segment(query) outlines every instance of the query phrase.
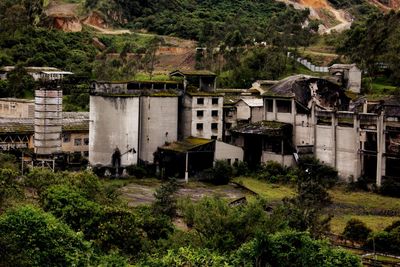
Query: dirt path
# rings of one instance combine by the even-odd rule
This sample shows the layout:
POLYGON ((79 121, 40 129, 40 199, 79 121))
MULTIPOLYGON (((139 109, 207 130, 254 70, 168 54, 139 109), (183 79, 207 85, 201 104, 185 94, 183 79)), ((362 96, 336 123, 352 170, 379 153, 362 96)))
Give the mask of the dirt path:
POLYGON ((120 29, 102 28, 91 24, 85 23, 84 23, 85 25, 90 27, 94 29, 103 34, 112 35, 130 34, 133 33, 129 30, 125 29, 120 29))
POLYGON ((339 32, 350 28, 352 21, 349 17, 350 17, 348 13, 342 10, 337 10, 332 6, 325 0, 276 0, 284 3, 288 5, 293 5, 294 8, 303 10, 306 8, 310 8, 310 18, 323 20, 318 13, 318 11, 323 9, 329 11, 335 18, 340 24, 321 30, 319 34, 330 33, 334 31, 339 32))

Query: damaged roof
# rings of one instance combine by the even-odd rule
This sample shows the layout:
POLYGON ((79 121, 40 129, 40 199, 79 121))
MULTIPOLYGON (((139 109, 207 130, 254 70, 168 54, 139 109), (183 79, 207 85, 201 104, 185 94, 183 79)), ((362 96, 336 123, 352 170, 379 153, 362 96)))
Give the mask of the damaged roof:
POLYGON ((266 91, 262 96, 266 97, 293 98, 300 104, 306 108, 312 98, 312 94, 315 93, 315 97, 319 106, 325 108, 331 108, 339 106, 347 107, 350 101, 349 97, 346 96, 344 89, 337 84, 327 79, 305 75, 296 75, 285 78, 266 90, 266 91))
POLYGON ((214 77, 218 76, 214 73, 210 71, 206 70, 175 70, 168 75, 173 76, 177 75, 186 76, 206 76, 214 77))
POLYGON ((243 134, 257 135, 276 136, 283 136, 286 132, 291 131, 292 127, 292 125, 291 124, 275 121, 258 121, 260 122, 251 123, 236 127, 231 129, 231 131, 236 133, 243 134))
MULTIPOLYGON (((0 134, 9 134, 13 133, 18 134, 32 134, 34 131, 34 118, 0 118, 0 134)), ((63 112, 63 125, 62 129, 69 132, 76 131, 89 131, 89 112, 63 112)))
POLYGON ((177 152, 185 152, 190 151, 201 146, 211 143, 212 143, 216 140, 205 139, 203 138, 189 137, 181 141, 177 141, 161 147, 161 149, 166 150, 177 152))

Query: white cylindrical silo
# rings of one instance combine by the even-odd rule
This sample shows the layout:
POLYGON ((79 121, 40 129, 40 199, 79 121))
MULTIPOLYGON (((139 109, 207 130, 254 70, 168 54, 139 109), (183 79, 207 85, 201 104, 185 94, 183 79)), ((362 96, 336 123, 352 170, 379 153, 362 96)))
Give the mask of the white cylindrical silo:
POLYGON ((62 142, 61 138, 62 130, 62 89, 52 89, 42 88, 35 91, 35 109, 34 132, 34 143, 35 153, 38 155, 50 155, 61 152, 62 142))

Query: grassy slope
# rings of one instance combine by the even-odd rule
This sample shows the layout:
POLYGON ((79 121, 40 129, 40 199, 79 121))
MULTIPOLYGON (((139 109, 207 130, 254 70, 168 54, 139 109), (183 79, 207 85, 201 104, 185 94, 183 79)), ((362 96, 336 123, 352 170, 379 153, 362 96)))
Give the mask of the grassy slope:
MULTIPOLYGON (((388 216, 374 215, 378 210, 399 211, 400 209, 400 199, 383 196, 368 192, 347 192, 344 188, 338 187, 330 190, 334 205, 333 206, 334 217, 331 223, 332 232, 339 234, 343 232, 345 226, 348 220, 352 218, 358 218, 367 224, 367 226, 376 231, 378 230, 382 230, 396 220, 400 220, 400 217, 394 216, 388 216)), ((286 197, 295 196, 295 189, 287 185, 282 185, 272 184, 251 178, 236 178, 235 181, 240 183, 272 202, 277 202, 286 197)))

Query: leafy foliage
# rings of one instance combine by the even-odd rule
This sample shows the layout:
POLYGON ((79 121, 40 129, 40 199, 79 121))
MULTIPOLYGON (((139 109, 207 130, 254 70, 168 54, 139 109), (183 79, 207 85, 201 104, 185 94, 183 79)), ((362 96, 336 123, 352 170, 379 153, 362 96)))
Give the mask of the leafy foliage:
POLYGON ((347 222, 347 223, 345 228, 343 234, 347 239, 356 241, 361 242, 365 242, 372 231, 372 230, 367 227, 363 222, 357 219, 352 219, 347 222))
POLYGON ((293 267, 298 266, 346 266, 350 267, 357 266, 361 266, 358 257, 350 254, 342 250, 337 249, 333 249, 325 242, 312 239, 309 234, 303 232, 287 231, 283 231, 272 235, 260 235, 256 238, 242 245, 236 253, 233 259, 235 266, 289 266, 293 267))
POLYGON ((21 185, 18 179, 17 173, 15 171, 8 169, 0 169, 0 210, 4 209, 9 204, 11 200, 18 198, 22 198, 23 194, 21 185))
POLYGON ((122 16, 117 17, 116 23, 123 24, 125 19, 129 22, 128 26, 137 29, 142 29, 144 28, 162 35, 176 35, 184 38, 200 40, 202 43, 207 42, 211 42, 215 43, 219 40, 225 40, 229 33, 239 32, 243 35, 243 39, 267 39, 271 36, 265 32, 272 32, 264 30, 273 27, 278 31, 289 31, 296 34, 303 29, 300 24, 306 19, 309 11, 297 11, 292 8, 288 8, 282 3, 271 1, 229 1, 225 0, 221 1, 212 0, 202 1, 193 0, 157 1, 138 1, 115 0, 111 1, 91 0, 86 2, 86 6, 89 8, 97 7, 106 14, 108 10, 113 10, 122 16), (293 27, 294 23, 297 27, 293 27))
POLYGON ((37 208, 30 206, 22 206, 17 209, 9 211, 0 217, 0 248, 0 265, 5 266, 47 266, 50 262, 52 266, 88 265, 91 254, 90 244, 82 239, 82 235, 77 234, 70 229, 66 224, 60 222, 53 216, 44 212, 37 208))
POLYGON ((156 191, 154 195, 155 197, 155 201, 152 207, 153 211, 153 213, 158 215, 165 216, 172 218, 177 215, 176 214, 176 205, 177 201, 175 196, 174 195, 178 190, 178 185, 175 179, 171 179, 166 183, 162 184, 156 191))
POLYGON ((235 248, 240 244, 247 241, 258 231, 263 231, 268 232, 276 230, 275 228, 280 228, 285 223, 277 221, 273 226, 264 210, 264 202, 260 200, 243 206, 230 207, 225 201, 217 198, 203 198, 200 202, 196 203, 188 201, 183 205, 182 209, 185 222, 199 235, 205 247, 223 252, 231 250, 235 248))
POLYGON ((385 71, 392 79, 396 84, 400 84, 400 70, 397 63, 399 59, 399 46, 397 41, 400 33, 400 13, 391 12, 385 15, 379 14, 371 15, 367 20, 356 23, 352 26, 351 30, 346 33, 344 39, 338 47, 338 52, 339 52, 347 56, 354 62, 358 63, 370 76, 374 76, 381 72, 382 72, 382 63, 386 66, 385 71))

